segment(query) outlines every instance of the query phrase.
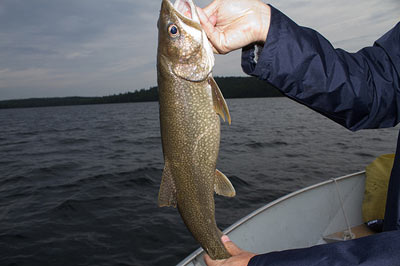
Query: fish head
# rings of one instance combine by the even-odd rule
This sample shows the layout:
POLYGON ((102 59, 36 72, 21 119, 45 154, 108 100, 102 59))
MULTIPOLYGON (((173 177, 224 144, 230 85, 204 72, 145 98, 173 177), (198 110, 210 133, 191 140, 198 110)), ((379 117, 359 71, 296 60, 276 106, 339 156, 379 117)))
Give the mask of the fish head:
POLYGON ((179 78, 191 81, 201 81, 206 79, 211 72, 214 64, 214 57, 212 48, 206 35, 200 24, 199 17, 195 6, 192 0, 178 0, 173 4, 168 0, 163 0, 162 2, 160 14, 158 22, 158 44, 157 63, 158 71, 162 73, 166 72, 179 78))

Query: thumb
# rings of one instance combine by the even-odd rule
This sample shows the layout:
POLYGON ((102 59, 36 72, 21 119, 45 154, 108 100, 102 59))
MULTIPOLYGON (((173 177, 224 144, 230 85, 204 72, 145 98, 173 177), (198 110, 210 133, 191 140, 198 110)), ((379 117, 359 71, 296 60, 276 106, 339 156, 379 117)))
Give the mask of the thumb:
POLYGON ((211 17, 206 14, 202 8, 198 7, 196 7, 198 15, 199 15, 200 22, 203 27, 203 28, 207 34, 207 35, 211 35, 216 34, 215 23, 215 17, 211 17))
POLYGON ((214 0, 214 1, 204 8, 203 9, 206 15, 209 16, 213 15, 217 10, 219 6, 219 2, 218 0, 214 0))
POLYGON ((223 243, 227 251, 233 256, 237 255, 243 252, 238 246, 231 241, 227 235, 223 235, 221 238, 221 240, 223 243))
POLYGON ((216 30, 215 25, 215 17, 209 17, 205 14, 204 10, 198 7, 197 8, 197 12, 199 16, 200 22, 208 38, 212 45, 214 52, 218 54, 219 52, 214 45, 220 43, 220 33, 216 30))

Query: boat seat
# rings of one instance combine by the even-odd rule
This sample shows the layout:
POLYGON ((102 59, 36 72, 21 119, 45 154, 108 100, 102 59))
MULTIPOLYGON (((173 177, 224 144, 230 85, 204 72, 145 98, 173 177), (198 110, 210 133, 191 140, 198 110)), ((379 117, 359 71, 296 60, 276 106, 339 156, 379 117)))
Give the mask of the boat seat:
POLYGON ((368 228, 368 226, 364 224, 360 224, 351 228, 351 232, 354 237, 351 237, 348 231, 349 230, 345 230, 338 232, 325 236, 323 236, 323 240, 329 243, 341 241, 345 241, 347 240, 359 238, 375 234, 375 232, 368 228))

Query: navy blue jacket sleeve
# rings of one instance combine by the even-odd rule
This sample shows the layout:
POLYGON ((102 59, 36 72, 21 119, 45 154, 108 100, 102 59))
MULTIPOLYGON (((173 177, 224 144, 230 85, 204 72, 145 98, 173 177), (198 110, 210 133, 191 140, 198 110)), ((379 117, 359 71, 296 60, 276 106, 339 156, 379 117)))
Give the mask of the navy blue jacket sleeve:
POLYGON ((349 53, 341 49, 335 49, 320 33, 308 28, 299 26, 275 8, 271 7, 271 25, 265 45, 259 49, 254 45, 244 48, 242 52, 242 68, 246 73, 267 81, 279 89, 287 96, 309 107, 351 130, 356 130, 366 128, 378 128, 395 126, 399 122, 400 116, 400 23, 374 43, 373 47, 367 47, 355 53, 349 53))
POLYGON ((356 265, 369 266, 391 266, 400 265, 400 231, 390 231, 350 241, 314 246, 310 248, 288 250, 277 252, 273 252, 253 257, 250 261, 248 265, 253 266, 259 266, 263 265, 268 266, 344 266, 356 265))
MULTIPOLYGON (((355 53, 350 53, 340 49, 335 49, 324 37, 314 30, 300 26, 271 6, 271 24, 267 39, 264 47, 253 45, 242 49, 242 68, 246 73, 267 81, 279 89, 287 96, 309 107, 351 130, 371 128, 394 127, 400 120, 400 23, 376 41, 372 47, 366 47, 355 53)), ((319 265, 362 265, 366 266, 387 265, 400 265, 400 230, 381 233, 368 237, 349 241, 311 247, 307 248, 274 252, 255 256, 250 260, 249 265, 287 266, 292 265, 300 266, 319 265)), ((398 229, 398 217, 396 211, 386 212, 385 221, 390 220, 386 230, 393 230, 398 229)), ((389 188, 388 197, 388 202, 394 202, 393 208, 399 208, 398 200, 399 196, 398 190, 396 185, 393 193, 389 188)), ((390 187, 395 180, 399 184, 399 178, 394 178, 392 174, 390 187)))

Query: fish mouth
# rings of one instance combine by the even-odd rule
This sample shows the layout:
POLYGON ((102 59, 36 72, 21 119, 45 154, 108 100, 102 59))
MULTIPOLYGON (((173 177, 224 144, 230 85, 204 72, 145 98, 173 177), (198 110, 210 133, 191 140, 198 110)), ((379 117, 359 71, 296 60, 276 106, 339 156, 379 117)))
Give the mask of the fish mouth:
POLYGON ((176 11, 176 13, 185 18, 192 21, 197 23, 200 24, 200 20, 197 11, 196 7, 192 0, 175 0, 174 4, 169 0, 163 0, 168 3, 172 9, 176 11))

